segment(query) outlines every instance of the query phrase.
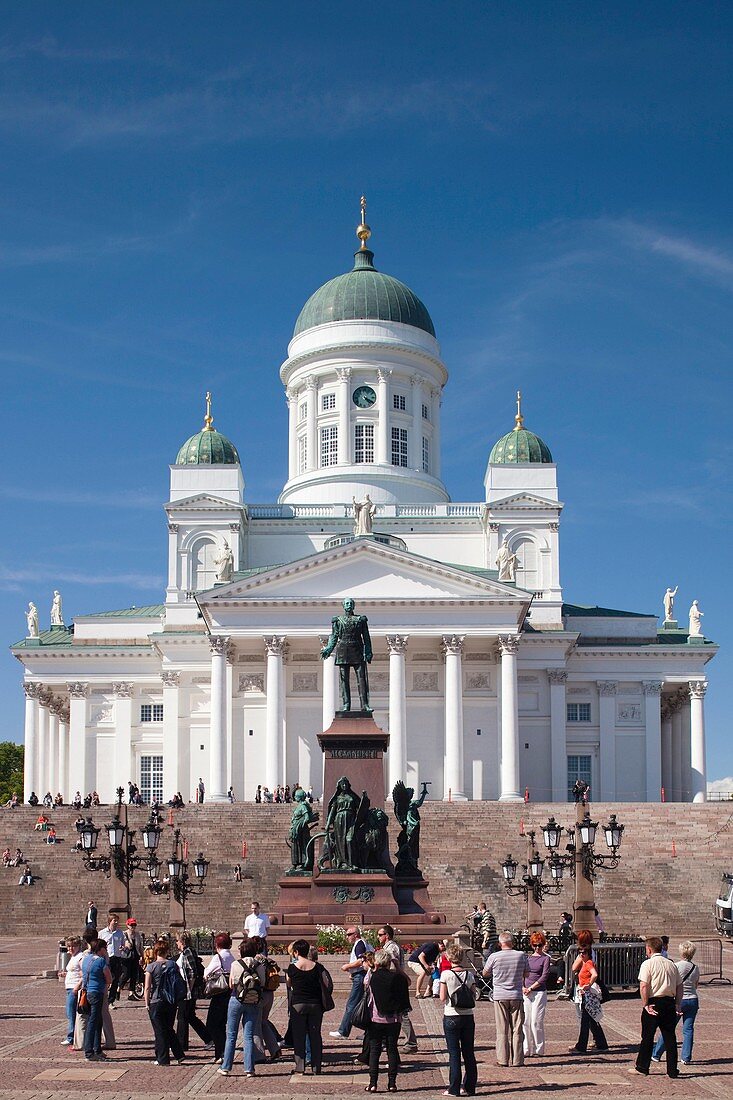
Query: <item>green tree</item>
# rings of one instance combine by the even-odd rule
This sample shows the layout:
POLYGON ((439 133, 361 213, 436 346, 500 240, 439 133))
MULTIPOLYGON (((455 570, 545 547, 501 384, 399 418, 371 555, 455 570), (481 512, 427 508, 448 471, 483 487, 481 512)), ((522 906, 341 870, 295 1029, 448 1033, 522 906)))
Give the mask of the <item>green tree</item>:
POLYGON ((13 792, 17 793, 22 803, 24 784, 24 746, 6 741, 0 743, 0 805, 5 804, 10 798, 13 792))

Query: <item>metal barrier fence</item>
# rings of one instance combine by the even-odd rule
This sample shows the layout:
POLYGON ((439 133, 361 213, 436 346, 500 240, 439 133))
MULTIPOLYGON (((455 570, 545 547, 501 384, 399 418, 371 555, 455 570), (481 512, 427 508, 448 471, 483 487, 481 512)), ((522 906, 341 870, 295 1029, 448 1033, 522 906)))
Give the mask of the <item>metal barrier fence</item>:
MULTIPOLYGON (((600 943, 593 945, 599 977, 611 991, 636 991, 639 968, 646 957, 645 944, 637 942, 608 944, 600 943)), ((574 945, 567 949, 564 956, 565 970, 564 994, 568 997, 572 995, 573 982, 572 965, 578 953, 578 947, 574 945)))
POLYGON ((690 941, 695 945, 696 949, 694 960, 699 969, 701 978, 708 978, 706 984, 711 984, 715 982, 722 982, 728 984, 733 984, 729 978, 723 976, 723 945, 721 939, 694 939, 690 941))

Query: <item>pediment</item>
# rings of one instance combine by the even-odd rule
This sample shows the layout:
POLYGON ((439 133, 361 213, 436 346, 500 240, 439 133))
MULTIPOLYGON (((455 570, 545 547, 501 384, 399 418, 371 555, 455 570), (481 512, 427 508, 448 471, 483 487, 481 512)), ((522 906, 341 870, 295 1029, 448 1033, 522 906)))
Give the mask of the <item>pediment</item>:
POLYGON ((358 540, 345 546, 315 554, 303 559, 237 580, 199 595, 199 604, 212 606, 255 600, 339 601, 350 595, 357 601, 489 600, 520 605, 529 601, 529 595, 522 590, 481 575, 473 575, 460 569, 366 540, 358 540))
POLYGON ((506 510, 544 510, 548 509, 559 510, 564 506, 557 501, 527 492, 521 492, 491 502, 490 508, 491 512, 506 510))
POLYGON ((237 502, 208 493, 200 493, 165 504, 165 512, 196 512, 218 510, 230 510, 243 511, 242 506, 237 502))

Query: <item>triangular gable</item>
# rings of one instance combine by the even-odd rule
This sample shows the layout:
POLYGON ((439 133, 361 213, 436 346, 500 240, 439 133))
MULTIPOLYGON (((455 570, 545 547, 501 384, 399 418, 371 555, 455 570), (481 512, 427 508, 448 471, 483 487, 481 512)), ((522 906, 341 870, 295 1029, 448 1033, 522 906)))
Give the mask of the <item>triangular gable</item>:
POLYGON ((526 603, 530 597, 524 591, 497 581, 465 573, 459 569, 364 539, 330 550, 221 586, 198 596, 199 605, 218 604, 254 599, 342 599, 349 595, 356 599, 385 600, 439 599, 491 599, 519 604, 526 603))
POLYGON ((560 509, 564 506, 557 501, 527 492, 522 492, 492 501, 490 507, 492 512, 499 510, 524 509, 536 508, 541 509, 560 509))
POLYGON ((242 505, 238 502, 219 497, 208 493, 202 493, 167 503, 164 507, 167 512, 175 511, 192 512, 215 509, 242 510, 242 505))

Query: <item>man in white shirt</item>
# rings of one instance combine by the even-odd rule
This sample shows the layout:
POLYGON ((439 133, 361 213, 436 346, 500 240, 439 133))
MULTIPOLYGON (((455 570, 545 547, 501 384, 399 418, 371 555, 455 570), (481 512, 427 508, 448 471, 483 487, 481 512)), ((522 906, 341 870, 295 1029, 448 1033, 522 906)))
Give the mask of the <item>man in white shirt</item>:
MULTIPOLYGON (((394 939, 394 929, 390 924, 380 926, 377 934, 380 948, 388 953, 392 960, 392 968, 397 972, 404 974, 410 982, 411 978, 405 967, 405 955, 403 949, 394 939)), ((402 1013, 401 1034, 403 1042, 402 1051, 406 1053, 415 1053, 418 1048, 417 1040, 414 1028, 411 1022, 409 1012, 402 1013)))
POLYGON ((266 941, 270 926, 270 920, 267 914, 261 913, 258 901, 251 904, 251 912, 246 918, 244 922, 244 929, 249 937, 257 936, 266 941))
POLYGON ((114 1007, 114 1002, 119 998, 119 984, 121 976, 126 972, 127 960, 125 953, 125 938, 124 933, 119 927, 119 921, 116 914, 109 914, 107 927, 99 931, 98 938, 106 943, 109 966, 112 976, 108 999, 110 1008, 114 1007))

